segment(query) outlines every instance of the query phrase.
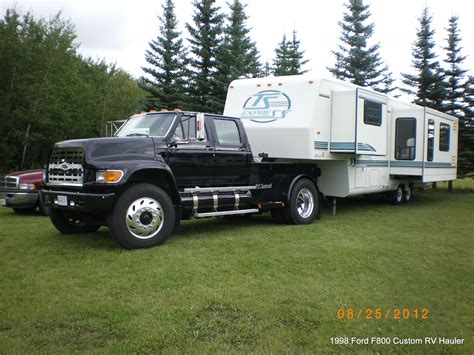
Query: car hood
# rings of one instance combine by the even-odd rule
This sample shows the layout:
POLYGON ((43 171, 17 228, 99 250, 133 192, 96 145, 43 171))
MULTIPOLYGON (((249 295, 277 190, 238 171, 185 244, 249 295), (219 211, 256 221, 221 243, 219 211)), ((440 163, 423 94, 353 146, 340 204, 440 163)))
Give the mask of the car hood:
POLYGON ((33 170, 29 170, 12 172, 5 175, 7 176, 16 177, 20 177, 31 178, 38 177, 40 181, 42 178, 43 170, 41 169, 35 169, 33 170))
POLYGON ((111 137, 109 138, 95 138, 89 139, 71 140, 59 142, 54 145, 54 148, 83 148, 85 155, 85 161, 90 164, 94 164, 96 162, 108 162, 132 160, 147 160, 154 159, 155 155, 154 143, 152 138, 148 137, 111 137))

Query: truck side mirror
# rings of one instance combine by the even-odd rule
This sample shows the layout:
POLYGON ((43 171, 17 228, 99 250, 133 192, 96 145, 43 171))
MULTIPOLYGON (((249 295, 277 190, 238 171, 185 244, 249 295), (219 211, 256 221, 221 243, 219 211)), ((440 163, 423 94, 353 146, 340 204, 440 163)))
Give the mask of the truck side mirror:
POLYGON ((196 118, 196 139, 200 141, 204 140, 205 138, 204 116, 204 114, 202 113, 197 113, 196 118))

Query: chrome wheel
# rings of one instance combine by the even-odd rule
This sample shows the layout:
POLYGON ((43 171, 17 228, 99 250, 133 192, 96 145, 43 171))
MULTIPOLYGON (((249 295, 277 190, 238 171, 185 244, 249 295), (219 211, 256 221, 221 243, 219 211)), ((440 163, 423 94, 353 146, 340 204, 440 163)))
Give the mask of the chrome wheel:
POLYGON ((312 214, 314 207, 314 200, 312 192, 307 188, 302 188, 299 192, 296 199, 297 209, 298 214, 303 218, 308 218, 312 214))
POLYGON ((162 228, 164 221, 164 215, 162 207, 155 199, 144 197, 133 201, 128 208, 125 218, 127 229, 135 237, 141 239, 149 239, 156 235, 162 228))

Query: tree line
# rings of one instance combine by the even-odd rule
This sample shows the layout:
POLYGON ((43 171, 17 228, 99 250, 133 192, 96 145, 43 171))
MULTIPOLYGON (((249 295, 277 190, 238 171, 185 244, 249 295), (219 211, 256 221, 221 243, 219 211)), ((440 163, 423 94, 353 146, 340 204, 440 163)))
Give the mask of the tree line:
MULTIPOLYGON (((2 137, 0 144, 0 170, 37 167, 45 160, 53 143, 63 139, 102 136, 105 121, 127 118, 132 113, 146 109, 180 109, 222 113, 227 89, 231 81, 238 78, 304 74, 310 58, 306 58, 296 31, 283 35, 274 52, 274 58, 262 64, 257 45, 251 38, 244 4, 239 0, 231 0, 225 13, 213 0, 192 0, 193 14, 191 21, 186 24, 187 38, 179 30, 173 0, 165 0, 156 37, 150 41, 144 57, 149 65, 143 68, 144 75, 137 80, 122 70, 102 60, 93 60, 79 55, 74 26, 57 15, 48 21, 34 18, 30 13, 22 16, 10 8, 0 22, 0 130, 2 137)), ((473 79, 463 67, 464 58, 457 16, 449 20, 443 60, 439 62, 435 49, 434 33, 431 16, 427 7, 421 15, 412 49, 412 73, 402 73, 402 90, 412 96, 415 102, 456 116, 460 119, 459 136, 459 165, 461 173, 472 172, 474 168, 473 79)), ((333 52, 336 64, 327 68, 334 77, 387 93, 397 88, 392 74, 380 55, 380 43, 370 43, 376 26, 370 20, 369 6, 361 0, 349 0, 339 25, 341 29, 338 46, 333 52)))
POLYGON ((113 65, 81 56, 77 52, 76 36, 74 26, 68 21, 61 20, 60 13, 48 20, 35 18, 31 13, 21 16, 13 9, 8 9, 0 23, 0 171, 41 167, 47 157, 54 142, 68 139, 92 137, 102 135, 105 121, 128 117, 141 107, 145 94, 134 79, 127 73, 113 65))
MULTIPOLYGON (((262 65, 256 43, 252 41, 246 22, 245 5, 239 0, 230 2, 227 16, 212 0, 193 0, 194 13, 191 22, 185 24, 190 37, 185 40, 178 29, 173 0, 166 0, 163 6, 163 14, 160 18, 159 34, 150 43, 145 57, 150 66, 142 69, 146 73, 139 85, 148 92, 147 107, 171 109, 178 108, 219 113, 223 111, 228 86, 232 80, 239 78, 303 74, 308 60, 301 49, 297 34, 294 30, 289 39, 285 33, 275 49, 273 61, 262 65)), ((434 31, 429 10, 425 7, 420 17, 415 40, 412 47, 412 73, 401 73, 403 87, 396 87, 392 73, 382 59, 380 52, 381 43, 370 43, 376 26, 370 20, 370 7, 361 0, 348 0, 342 20, 338 23, 341 29, 338 48, 334 50, 335 64, 327 69, 336 78, 366 87, 371 87, 379 92, 392 93, 396 88, 414 98, 414 103, 435 109, 459 117, 459 170, 461 174, 474 171, 474 156, 473 79, 463 67, 464 56, 462 52, 460 31, 458 25, 458 17, 452 16, 449 20, 444 58, 440 64, 435 50, 434 31)))

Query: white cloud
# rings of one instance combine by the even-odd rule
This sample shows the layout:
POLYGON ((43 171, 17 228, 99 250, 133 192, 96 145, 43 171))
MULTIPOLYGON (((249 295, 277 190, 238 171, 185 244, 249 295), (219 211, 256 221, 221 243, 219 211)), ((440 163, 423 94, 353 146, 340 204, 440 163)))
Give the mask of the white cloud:
MULTIPOLYGON (((138 77, 142 74, 141 67, 146 65, 144 54, 149 41, 157 36, 162 1, 144 0, 127 1, 59 0, 42 1, 28 0, 16 0, 16 7, 23 12, 30 11, 39 16, 47 17, 60 11, 75 24, 81 53, 96 58, 103 58, 118 65, 138 77)), ((274 50, 284 33, 290 34, 295 29, 309 60, 308 67, 316 75, 328 76, 326 69, 334 60, 330 50, 336 50, 340 31, 338 21, 342 20, 345 0, 324 1, 320 0, 263 0, 253 1, 247 1, 248 24, 252 29, 252 35, 261 53, 261 61, 272 60, 274 50)), ((459 15, 461 33, 463 40, 464 54, 468 56, 464 64, 466 69, 472 70, 474 66, 474 22, 469 18, 474 9, 474 2, 467 0, 446 1, 442 0, 401 0, 395 1, 367 0, 372 14, 370 20, 375 23, 374 41, 380 42, 382 57, 398 79, 400 72, 409 72, 411 63, 411 47, 414 40, 419 17, 425 4, 429 7, 433 17, 433 25, 437 32, 438 53, 442 53, 441 47, 445 45, 446 29, 450 15, 459 15)), ((191 21, 193 10, 191 0, 175 0, 177 18, 186 37, 185 22, 191 21)), ((227 0, 217 0, 216 4, 227 10, 227 0)), ((14 3, 1 3, 0 8, 2 13, 14 3)))

